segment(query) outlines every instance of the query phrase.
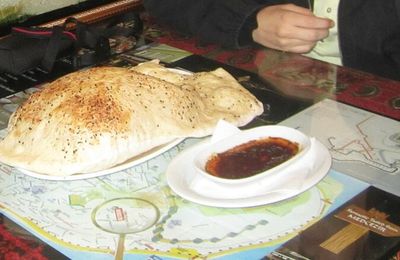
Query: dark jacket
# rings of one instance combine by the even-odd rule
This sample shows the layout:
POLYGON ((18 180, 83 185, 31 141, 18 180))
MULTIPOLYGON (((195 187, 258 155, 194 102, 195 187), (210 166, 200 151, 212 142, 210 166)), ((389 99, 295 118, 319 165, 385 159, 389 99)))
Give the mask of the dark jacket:
MULTIPOLYGON (((339 41, 343 65, 369 72, 400 81, 400 0, 340 0, 338 23, 339 41)), ((279 4, 291 3, 308 8, 309 0, 198 0, 194 1, 182 0, 144 0, 145 7, 148 12, 161 22, 174 28, 182 33, 195 36, 204 43, 215 43, 227 48, 241 48, 251 43, 251 32, 255 27, 255 14, 262 7, 279 4)))

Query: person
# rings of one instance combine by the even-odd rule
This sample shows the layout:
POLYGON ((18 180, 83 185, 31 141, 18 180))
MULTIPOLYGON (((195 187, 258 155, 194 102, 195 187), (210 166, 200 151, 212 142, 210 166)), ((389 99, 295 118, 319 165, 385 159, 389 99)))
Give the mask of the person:
POLYGON ((195 36, 203 43, 214 43, 226 48, 241 48, 254 44, 288 52, 300 53, 329 62, 365 71, 400 81, 400 0, 261 0, 198 0, 194 1, 180 0, 144 0, 143 4, 148 13, 160 22, 172 27, 183 34, 195 36))

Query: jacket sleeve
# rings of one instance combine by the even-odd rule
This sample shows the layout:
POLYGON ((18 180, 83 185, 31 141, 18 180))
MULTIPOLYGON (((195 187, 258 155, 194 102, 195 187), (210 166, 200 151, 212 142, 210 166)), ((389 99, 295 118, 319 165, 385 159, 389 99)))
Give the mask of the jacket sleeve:
MULTIPOLYGON (((259 9, 266 5, 264 1, 244 0, 231 0, 227 1, 217 0, 195 0, 190 1, 186 0, 143 0, 144 5, 149 14, 161 23, 169 26, 184 34, 197 37, 201 43, 214 43, 227 48, 237 48, 241 47, 239 43, 239 35, 242 28, 245 24, 248 18, 252 16, 259 9)), ((248 42, 242 42, 242 44, 248 44, 248 42)))
POLYGON ((256 28, 256 22, 255 20, 256 14, 261 8, 272 5, 292 3, 300 6, 307 7, 309 1, 305 0, 161 0, 144 0, 143 3, 148 12, 162 23, 170 26, 182 33, 187 35, 196 36, 203 43, 214 43, 227 48, 239 48, 248 45, 253 42, 251 36, 252 30, 256 28))
POLYGON ((339 35, 339 40, 343 64, 346 66, 362 70, 400 81, 400 0, 341 0, 339 7, 338 27, 339 35))

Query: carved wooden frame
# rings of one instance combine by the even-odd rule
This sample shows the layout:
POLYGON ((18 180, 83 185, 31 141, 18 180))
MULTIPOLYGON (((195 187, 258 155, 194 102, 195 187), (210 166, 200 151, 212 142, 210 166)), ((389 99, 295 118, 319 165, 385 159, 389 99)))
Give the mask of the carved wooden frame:
MULTIPOLYGON (((41 25, 45 27, 54 27, 52 26, 63 24, 66 18, 73 17, 77 19, 82 22, 90 24, 100 22, 107 19, 120 14, 134 10, 140 10, 142 7, 142 0, 117 0, 117 1, 87 10, 74 14, 70 15, 66 17, 54 20, 41 25)), ((72 26, 74 25, 70 25, 71 27, 65 29, 73 29, 72 26)))

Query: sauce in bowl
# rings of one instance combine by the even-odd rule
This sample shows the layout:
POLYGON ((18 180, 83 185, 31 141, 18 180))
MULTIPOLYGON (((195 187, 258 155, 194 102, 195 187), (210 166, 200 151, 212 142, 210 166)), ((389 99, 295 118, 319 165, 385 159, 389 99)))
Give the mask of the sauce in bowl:
POLYGON ((268 137, 255 140, 252 140, 229 149, 223 152, 213 154, 207 161, 205 167, 206 172, 214 176, 227 179, 240 179, 250 177, 266 171, 288 160, 294 156, 299 152, 299 144, 280 137, 268 137))

